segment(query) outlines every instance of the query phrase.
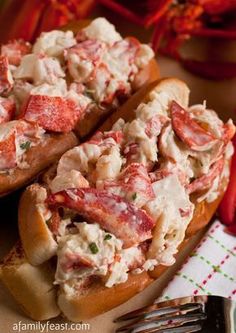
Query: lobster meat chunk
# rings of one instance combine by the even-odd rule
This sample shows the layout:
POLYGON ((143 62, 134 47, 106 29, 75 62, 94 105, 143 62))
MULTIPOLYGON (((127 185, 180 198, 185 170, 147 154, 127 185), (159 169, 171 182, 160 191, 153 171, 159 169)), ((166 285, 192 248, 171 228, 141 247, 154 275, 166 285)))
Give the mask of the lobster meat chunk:
POLYGON ((0 55, 0 94, 5 93, 7 93, 12 89, 13 85, 13 79, 9 68, 9 64, 8 59, 6 56, 0 55))
POLYGON ((122 131, 110 131, 102 133, 103 132, 97 131, 92 137, 89 141, 89 143, 94 144, 100 146, 107 146, 107 148, 114 146, 114 142, 116 144, 121 144, 121 143, 123 139, 124 135, 122 131))
POLYGON ((69 272, 73 272, 75 270, 85 269, 92 268, 94 267, 94 263, 86 258, 86 257, 80 254, 76 253, 66 253, 64 260, 60 263, 61 265, 62 270, 67 273, 69 272))
POLYGON ((13 168, 17 166, 21 162, 22 156, 31 146, 31 142, 34 145, 42 139, 45 131, 36 124, 29 123, 23 120, 14 120, 0 124, 0 170, 5 170, 13 168))
POLYGON ((208 131, 202 127, 191 117, 190 113, 185 110, 177 103, 174 100, 171 105, 171 115, 172 125, 174 130, 176 134, 180 139, 182 141, 189 147, 193 150, 198 151, 205 151, 211 149, 216 142, 216 138, 208 131))
POLYGON ((126 77, 128 77, 132 74, 133 68, 133 66, 132 66, 135 62, 136 57, 138 52, 140 48, 140 43, 136 38, 132 37, 129 37, 122 40, 115 42, 111 48, 109 49, 109 53, 108 57, 111 57, 111 59, 114 59, 113 63, 107 62, 108 66, 109 69, 112 74, 115 78, 120 71, 120 68, 122 68, 122 72, 119 74, 124 75, 125 73, 126 77))
POLYGON ((129 201, 134 202, 137 207, 143 207, 147 202, 155 197, 151 183, 151 180, 148 174, 147 170, 142 164, 138 163, 132 163, 124 169, 117 180, 108 180, 103 183, 104 188, 110 193, 114 193, 115 194, 119 193, 119 195, 123 196, 129 201))
POLYGON ((110 150, 110 148, 114 147, 121 142, 123 135, 122 131, 113 132, 115 131, 105 132, 106 133, 97 132, 89 141, 85 142, 80 145, 69 150, 64 154, 59 161, 57 171, 57 175, 62 174, 65 172, 69 172, 72 170, 78 170, 84 175, 91 173, 90 165, 96 165, 99 158, 104 152, 110 150))
POLYGON ((14 118, 13 117, 15 113, 16 108, 15 103, 12 99, 8 98, 6 98, 0 97, 0 124, 6 122, 7 122, 14 118))
POLYGON ((58 96, 34 95, 30 95, 29 99, 21 117, 31 122, 36 122, 40 126, 46 130, 50 131, 59 132, 70 132, 74 128, 80 117, 82 112, 77 106, 73 100, 67 99, 58 96))
POLYGON ((89 221, 97 223, 104 229, 110 232, 123 241, 126 248, 140 243, 151 237, 151 230, 154 226, 154 221, 147 215, 145 211, 138 208, 124 200, 120 197, 116 195, 107 193, 106 191, 100 191, 93 188, 84 188, 82 189, 70 189, 53 194, 49 196, 47 201, 50 207, 57 207, 61 206, 66 208, 73 209, 89 221))
POLYGON ((208 189, 212 184, 215 179, 222 173, 224 166, 224 162, 225 164, 224 158, 221 158, 212 165, 208 173, 196 179, 187 186, 187 190, 189 194, 200 191, 208 189))
MULTIPOLYGON (((15 167, 17 163, 16 158, 16 150, 15 135, 15 131, 9 133, 9 134, 4 140, 0 141, 0 170, 3 171, 15 167)), ((0 130, 1 132, 1 127, 0 130)))
POLYGON ((1 46, 1 55, 5 56, 8 58, 9 64, 16 66, 20 65, 21 60, 23 56, 31 52, 31 44, 21 39, 17 40, 15 40, 1 46))
POLYGON ((168 118, 162 115, 156 114, 158 115, 155 115, 146 122, 146 131, 145 129, 146 134, 150 137, 155 136, 157 137, 160 134, 163 127, 168 121, 168 118))
POLYGON ((65 58, 67 59, 69 72, 72 77, 79 82, 84 82, 93 77, 95 68, 101 63, 101 58, 104 53, 105 49, 105 45, 103 42, 96 40, 86 40, 70 48, 65 51, 65 58))

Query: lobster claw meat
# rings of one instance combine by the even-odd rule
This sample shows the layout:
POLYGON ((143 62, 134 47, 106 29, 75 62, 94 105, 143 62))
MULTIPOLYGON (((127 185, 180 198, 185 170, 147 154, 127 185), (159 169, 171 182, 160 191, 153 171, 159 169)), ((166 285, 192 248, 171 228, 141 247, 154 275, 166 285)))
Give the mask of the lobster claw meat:
MULTIPOLYGON (((0 170, 4 170, 15 167, 17 163, 16 158, 16 151, 15 136, 15 132, 13 131, 11 131, 7 137, 4 140, 0 141, 0 170)), ((0 129, 1 131, 1 127, 0 129)))
POLYGON ((221 158, 212 165, 210 169, 209 173, 206 174, 196 179, 187 186, 187 192, 190 194, 195 192, 202 191, 206 189, 210 188, 210 187, 215 179, 222 173, 224 166, 224 162, 225 164, 224 158, 221 158))
POLYGON ((115 145, 113 144, 121 144, 121 143, 123 139, 124 135, 122 131, 110 131, 103 133, 99 131, 97 131, 92 137, 89 141, 89 143, 97 145, 101 147, 105 146, 107 149, 115 145))
POLYGON ((124 169, 117 180, 108 180, 103 183, 104 188, 110 193, 114 193, 114 195, 118 191, 123 194, 124 192, 126 200, 131 201, 129 202, 134 202, 137 207, 141 207, 145 205, 148 201, 153 199, 155 197, 153 189, 151 184, 151 180, 148 174, 147 170, 142 164, 138 163, 132 163, 124 169))
POLYGON ((32 141, 37 142, 43 134, 45 132, 36 124, 30 123, 23 120, 14 120, 0 124, 0 132, 1 136, 0 143, 0 170, 4 170, 14 168, 17 164, 21 162, 21 158, 22 154, 26 149, 18 146, 27 141, 32 142, 32 141))
POLYGON ((9 68, 9 64, 8 59, 6 56, 2 55, 0 57, 0 94, 7 93, 12 89, 13 85, 13 79, 9 68))
POLYGON ((31 95, 29 99, 21 117, 30 122, 35 122, 44 129, 49 131, 60 132, 70 132, 74 128, 80 117, 82 112, 77 106, 74 101, 57 96, 31 95))
POLYGON ((16 66, 20 65, 21 60, 23 56, 31 52, 31 44, 21 39, 18 40, 15 40, 6 44, 2 45, 1 50, 1 55, 5 56, 8 58, 9 64, 16 66))
POLYGON ((103 42, 96 40, 86 40, 81 42, 70 48, 65 51, 65 57, 68 63, 68 69, 71 76, 78 82, 83 82, 91 80, 94 75, 95 70, 98 66, 104 53, 105 48, 105 44, 103 42), (83 65, 86 63, 86 66, 83 65))
POLYGON ((8 98, 6 98, 0 97, 0 124, 6 122, 7 122, 14 118, 13 117, 15 113, 16 107, 15 103, 12 99, 8 98))
POLYGON ((210 132, 206 130, 202 127, 192 118, 191 119, 190 113, 183 109, 179 104, 172 100, 171 109, 171 115, 172 125, 174 130, 176 134, 180 139, 184 143, 193 150, 198 151, 205 151, 211 149, 217 140, 210 132))
POLYGON ((168 122, 168 118, 162 115, 157 114, 147 121, 146 126, 146 131, 145 129, 146 134, 150 137, 155 136, 157 137, 160 133, 164 125, 168 122))
POLYGON ((81 255, 82 254, 74 253, 67 253, 65 256, 65 260, 64 260, 60 263, 63 271, 65 272, 69 272, 78 269, 82 269, 86 268, 86 269, 95 267, 93 262, 88 260, 86 257, 81 255))
POLYGON ((79 189, 70 189, 58 192, 49 196, 47 201, 50 207, 57 207, 62 206, 76 211, 90 222, 96 222, 104 229, 113 234, 124 242, 124 247, 130 247, 151 238, 151 230, 154 226, 154 222, 151 217, 148 216, 145 211, 138 208, 116 195, 107 193, 106 191, 102 191, 92 188, 81 188, 79 189))

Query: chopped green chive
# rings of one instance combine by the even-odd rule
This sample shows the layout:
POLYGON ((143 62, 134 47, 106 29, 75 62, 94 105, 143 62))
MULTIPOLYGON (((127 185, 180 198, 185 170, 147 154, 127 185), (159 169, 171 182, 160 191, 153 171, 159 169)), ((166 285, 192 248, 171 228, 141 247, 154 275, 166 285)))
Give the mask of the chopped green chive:
POLYGON ((91 250, 92 254, 94 254, 98 253, 99 250, 95 242, 93 242, 89 244, 90 252, 91 250))
POLYGON ((137 196, 137 195, 136 191, 134 194, 133 192, 132 199, 135 200, 136 200, 137 196))
POLYGON ((23 150, 28 150, 30 148, 31 142, 29 141, 27 141, 25 142, 21 144, 20 143, 20 148, 23 150))
POLYGON ((104 240, 110 240, 112 237, 112 235, 108 234, 106 234, 104 238, 104 240))

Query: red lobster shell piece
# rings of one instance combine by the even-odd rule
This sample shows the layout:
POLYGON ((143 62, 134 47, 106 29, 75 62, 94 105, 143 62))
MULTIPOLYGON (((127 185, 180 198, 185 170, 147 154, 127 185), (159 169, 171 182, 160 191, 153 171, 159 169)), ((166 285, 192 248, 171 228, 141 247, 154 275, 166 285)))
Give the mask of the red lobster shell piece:
POLYGON ((151 238, 151 230, 154 226, 154 221, 148 216, 144 210, 139 209, 132 204, 124 200, 120 197, 112 194, 109 194, 105 191, 101 191, 91 188, 85 188, 81 189, 70 189, 50 195, 47 201, 50 207, 57 207, 61 206, 73 209, 85 218, 86 218, 91 222, 96 222, 103 228, 117 237, 123 240, 125 247, 130 247, 151 238))
POLYGON ((9 64, 17 66, 20 65, 21 60, 23 56, 31 52, 31 47, 30 43, 23 41, 25 40, 19 39, 19 40, 15 40, 6 44, 2 45, 1 50, 1 55, 5 56, 8 58, 9 64))
POLYGON ((13 168, 16 166, 16 151, 15 136, 15 132, 12 132, 5 140, 1 141, 0 142, 0 170, 4 170, 8 169, 13 168))
POLYGON ((155 197, 151 183, 151 180, 148 174, 147 169, 141 164, 137 163, 133 163, 126 167, 123 171, 119 177, 117 181, 116 180, 106 181, 104 183, 104 188, 111 193, 115 192, 120 189, 121 193, 124 193, 127 200, 135 202, 135 206, 142 207, 148 201, 155 197))
POLYGON ((193 150, 198 151, 203 151, 211 149, 216 142, 216 138, 209 132, 203 128, 192 118, 191 119, 190 113, 185 110, 177 103, 174 100, 171 105, 171 115, 172 125, 174 130, 176 134, 180 139, 184 143, 193 150))
MULTIPOLYGON (((232 158, 230 170, 230 178, 228 186, 222 201, 219 208, 219 213, 223 223, 230 226, 234 227, 234 233, 236 236, 236 171, 236 152, 234 152, 234 154, 232 158)), ((236 135, 233 140, 234 148, 236 151, 236 135)), ((233 232, 233 228, 231 231, 233 232)))
POLYGON ((15 113, 15 103, 12 99, 8 99, 6 98, 0 97, 0 124, 6 122, 7 122, 14 118, 13 117, 15 113))
POLYGON ((221 159, 214 163, 211 168, 208 174, 206 174, 196 179, 191 183, 187 186, 187 190, 189 194, 200 191, 210 188, 213 182, 216 178, 218 176, 222 173, 224 166, 224 158, 221 158, 221 159))
POLYGON ((0 58, 0 94, 5 93, 7 93, 12 89, 13 85, 13 80, 9 69, 9 65, 8 58, 5 56, 1 55, 0 58))
POLYGON ((36 122, 40 126, 46 130, 50 131, 59 132, 70 132, 74 128, 80 117, 82 112, 76 105, 74 101, 57 96, 55 97, 39 95, 31 95, 21 117, 30 122, 36 122))

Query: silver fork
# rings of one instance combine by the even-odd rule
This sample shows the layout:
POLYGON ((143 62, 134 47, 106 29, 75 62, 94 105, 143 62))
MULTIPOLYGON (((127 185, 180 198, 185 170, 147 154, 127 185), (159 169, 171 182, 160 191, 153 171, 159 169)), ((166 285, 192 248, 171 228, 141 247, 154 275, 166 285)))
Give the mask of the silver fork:
POLYGON ((235 302, 216 296, 199 296, 176 299, 171 301, 159 303, 156 302, 152 305, 130 312, 116 319, 115 322, 129 321, 132 320, 132 322, 118 328, 115 332, 144 333, 151 333, 155 332, 160 333, 182 333, 199 332, 199 331, 207 333, 236 333, 236 324, 234 321, 234 317, 236 318, 235 302), (231 314, 233 310, 235 313, 231 314))

